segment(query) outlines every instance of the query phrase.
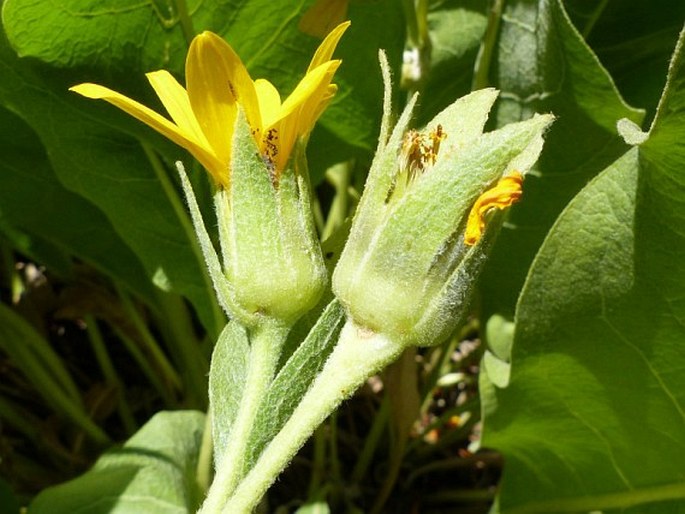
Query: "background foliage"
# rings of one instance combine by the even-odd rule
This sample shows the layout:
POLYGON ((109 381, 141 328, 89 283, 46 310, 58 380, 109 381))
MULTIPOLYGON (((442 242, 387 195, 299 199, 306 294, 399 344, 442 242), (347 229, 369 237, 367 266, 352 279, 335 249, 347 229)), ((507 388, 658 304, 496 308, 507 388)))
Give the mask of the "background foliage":
MULTIPOLYGON (((344 62, 336 78, 341 90, 313 133, 309 147, 312 181, 319 186, 321 231, 331 232, 351 211, 379 132, 382 88, 376 50, 385 48, 399 80, 403 50, 415 48, 427 64, 419 81, 408 86, 421 92, 419 124, 471 89, 491 85, 503 91, 489 124, 494 127, 549 111, 557 116, 535 173, 526 181, 524 200, 513 209, 482 279, 475 311, 489 349, 484 351, 480 387, 484 421, 482 446, 499 450, 505 461, 498 508, 502 513, 577 512, 685 513, 685 350, 685 306, 682 293, 685 282, 685 102, 682 39, 685 3, 668 0, 450 0, 429 2, 426 17, 396 0, 332 0, 324 11, 334 18, 341 10, 353 23, 336 53, 344 62), (343 174, 326 169, 345 162, 343 174)), ((319 40, 302 20, 313 1, 173 2, 3 0, 0 45, 0 369, 1 468, 8 484, 0 482, 0 510, 10 512, 40 489, 83 471, 112 440, 124 441, 158 409, 206 408, 208 357, 225 321, 215 302, 172 166, 174 160, 192 161, 181 151, 115 109, 68 93, 68 86, 87 81, 108 85, 148 105, 158 106, 143 73, 165 67, 182 80, 187 41, 202 30, 212 30, 229 40, 255 77, 268 77, 284 92, 295 86, 319 40)), ((359 463, 345 479, 360 485, 381 433, 391 434, 384 465, 391 479, 377 483, 381 500, 395 486, 400 498, 415 497, 416 469, 432 480, 437 476, 422 466, 476 461, 454 457, 454 446, 464 446, 478 416, 478 400, 471 396, 468 405, 435 413, 427 407, 439 392, 469 381, 467 374, 446 386, 444 377, 469 366, 449 361, 458 339, 412 366, 413 358, 389 372, 387 399, 373 405, 368 437, 358 440, 359 463), (447 439, 449 413, 462 415, 449 455, 428 449, 427 436, 436 426, 447 439)), ((197 459, 201 414, 180 411, 167 428, 190 439, 167 456, 191 469, 197 459)), ((464 504, 467 491, 491 498, 490 480, 441 481, 421 494, 443 496, 441 509, 464 504)), ((155 418, 128 443, 149 451, 160 451, 155 418)), ((209 220, 209 187, 203 172, 196 165, 191 175, 209 220)), ((310 505, 317 505, 334 487, 318 476, 309 491, 310 505)), ((139 466, 112 455, 103 457, 85 481, 112 464, 139 466)), ((193 509, 196 493, 187 485, 185 498, 171 500, 181 513, 193 509)), ((329 504, 351 510, 363 500, 328 495, 329 504)), ((407 92, 397 87, 396 100, 400 105, 407 92)), ((327 247, 334 256, 342 236, 327 247)), ((468 504, 483 512, 483 501, 468 504)))

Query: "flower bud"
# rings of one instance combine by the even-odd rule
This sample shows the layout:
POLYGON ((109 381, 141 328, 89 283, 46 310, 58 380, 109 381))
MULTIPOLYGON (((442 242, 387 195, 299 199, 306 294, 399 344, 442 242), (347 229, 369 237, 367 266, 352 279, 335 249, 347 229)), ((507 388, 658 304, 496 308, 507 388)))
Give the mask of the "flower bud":
POLYGON ((440 343, 464 316, 475 283, 486 257, 499 212, 520 198, 523 177, 536 161, 542 148, 542 134, 554 117, 543 115, 487 133, 482 132, 489 111, 497 96, 497 91, 487 89, 475 92, 457 101, 440 114, 422 131, 406 130, 414 102, 408 106, 387 141, 381 141, 345 248, 333 275, 333 290, 356 324, 407 344, 428 345, 440 343))
POLYGON ((231 178, 229 184, 215 193, 214 199, 219 227, 220 246, 223 259, 223 271, 231 290, 233 303, 245 314, 269 316, 291 324, 317 303, 327 283, 327 274, 310 211, 310 195, 303 141, 298 141, 285 169, 275 173, 272 163, 259 152, 242 111, 238 116, 233 139, 231 178))

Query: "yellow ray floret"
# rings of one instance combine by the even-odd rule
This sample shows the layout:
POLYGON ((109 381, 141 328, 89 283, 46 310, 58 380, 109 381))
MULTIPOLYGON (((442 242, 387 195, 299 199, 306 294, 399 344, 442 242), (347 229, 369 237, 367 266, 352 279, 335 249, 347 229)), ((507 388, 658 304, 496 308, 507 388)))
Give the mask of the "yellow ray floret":
POLYGON ((187 150, 205 167, 219 186, 226 187, 230 181, 231 143, 239 105, 243 109, 258 147, 265 161, 276 176, 284 170, 293 147, 298 138, 307 137, 316 121, 335 93, 337 87, 330 82, 341 61, 330 59, 338 43, 350 23, 344 22, 332 30, 318 48, 304 77, 286 100, 281 102, 279 93, 271 83, 263 79, 253 80, 241 60, 228 43, 214 33, 204 32, 193 39, 186 60, 186 85, 185 89, 168 71, 155 71, 146 75, 171 119, 117 92, 97 84, 85 83, 69 89, 89 98, 105 100, 136 118, 187 150))
POLYGON ((515 171, 500 179, 495 186, 481 194, 474 204, 468 216, 464 239, 465 244, 471 246, 476 244, 481 238, 485 225, 485 215, 490 209, 495 208, 502 210, 510 206, 519 200, 522 194, 522 187, 523 177, 521 173, 515 171))

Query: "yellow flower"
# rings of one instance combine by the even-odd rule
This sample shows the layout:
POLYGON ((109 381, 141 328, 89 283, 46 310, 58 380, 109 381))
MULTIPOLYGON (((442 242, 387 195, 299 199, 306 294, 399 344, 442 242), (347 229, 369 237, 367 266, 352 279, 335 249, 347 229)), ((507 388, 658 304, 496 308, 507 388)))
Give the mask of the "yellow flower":
POLYGON ((510 174, 503 177, 498 181, 496 185, 479 196, 471 209, 467 221, 464 240, 465 244, 472 246, 478 242, 482 235, 485 225, 484 215, 492 208, 503 210, 519 200, 522 194, 522 187, 523 177, 521 173, 515 171, 510 174))
POLYGON ((225 187, 229 184, 232 136, 239 106, 243 109, 255 140, 265 162, 276 177, 284 170, 296 140, 301 137, 307 137, 316 121, 338 89, 331 81, 341 61, 330 59, 338 43, 350 23, 344 22, 331 31, 316 51, 304 77, 286 100, 282 102, 279 93, 269 81, 262 79, 253 80, 241 60, 228 43, 214 33, 206 31, 194 38, 190 46, 186 61, 186 89, 168 71, 160 70, 145 74, 172 120, 121 94, 100 85, 89 83, 80 84, 69 89, 89 98, 102 99, 120 108, 187 150, 208 170, 218 185, 225 187))

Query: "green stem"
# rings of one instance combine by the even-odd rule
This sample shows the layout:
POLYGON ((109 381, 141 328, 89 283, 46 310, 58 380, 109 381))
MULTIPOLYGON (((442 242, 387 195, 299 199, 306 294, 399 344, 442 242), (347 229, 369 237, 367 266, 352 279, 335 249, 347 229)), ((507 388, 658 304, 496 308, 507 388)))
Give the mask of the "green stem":
POLYGON ((28 376, 36 389, 47 399, 50 406, 56 413, 69 419, 87 434, 98 444, 104 446, 111 443, 109 436, 88 416, 80 402, 75 402, 39 361, 29 356, 29 359, 23 359, 22 371, 28 376))
POLYGON ((203 514, 216 514, 222 512, 232 512, 224 510, 224 505, 240 480, 246 473, 246 454, 250 435, 254 427, 254 423, 263 401, 275 375, 283 344, 290 329, 275 321, 268 321, 251 330, 249 334, 250 344, 250 352, 245 386, 236 418, 230 433, 230 440, 223 454, 217 458, 218 466, 215 477, 211 485, 206 499, 199 512, 203 514))
POLYGON ((600 0, 600 1, 592 13, 582 32, 582 37, 586 40, 593 29, 596 23, 607 6, 610 0, 600 0))
POLYGON ((428 23, 428 14, 429 0, 416 0, 416 18, 418 41, 422 48, 431 45, 428 23))
POLYGON ((185 0, 175 0, 176 9, 182 29, 185 38, 187 43, 190 44, 195 36, 195 31, 193 25, 192 20, 189 14, 185 0))
POLYGON ((164 382, 170 385, 172 390, 176 390, 180 391, 182 388, 182 382, 177 372, 169 361, 156 340, 150 332, 145 322, 141 317, 137 309, 133 304, 128 294, 116 285, 118 294, 125 312, 137 331, 142 348, 147 356, 154 365, 157 371, 161 373, 164 379, 164 382))
MULTIPOLYGON (((202 279, 206 286, 207 291, 212 291, 212 282, 204 265, 202 265, 205 261, 194 227, 176 190, 159 158, 150 145, 144 142, 141 142, 142 147, 168 200, 184 232, 195 257, 199 264, 202 271, 202 279)), ((225 325, 225 319, 219 307, 210 294, 210 301, 214 323, 213 332, 214 337, 217 337, 225 325)))
POLYGON ((204 356, 194 331, 188 310, 182 298, 177 295, 164 292, 160 290, 158 296, 163 315, 162 324, 165 340, 173 358, 184 378, 183 384, 186 388, 190 407, 205 411, 207 405, 207 387, 208 359, 204 356))
POLYGON ((40 430, 41 422, 40 418, 34 417, 29 411, 25 411, 3 396, 0 396, 0 417, 5 425, 10 426, 17 430, 24 436, 37 446, 45 442, 44 435, 40 430))
POLYGON ((416 92, 422 92, 429 75, 431 60, 432 45, 428 28, 428 0, 403 0, 402 5, 405 15, 407 31, 407 37, 401 82, 401 88, 408 90, 408 99, 416 92))
POLYGON ((124 345, 126 349, 131 355, 140 368, 144 375, 157 391, 160 395, 167 407, 176 406, 177 403, 174 398, 173 395, 165 385, 159 378, 158 374, 150 365, 148 360, 135 342, 120 329, 113 325, 112 328, 114 332, 124 345))
POLYGON ((24 368, 28 367, 46 373, 59 389, 79 408, 83 408, 83 402, 80 392, 60 357, 43 337, 23 318, 12 309, 0 302, 0 329, 4 329, 14 337, 3 338, 2 330, 0 330, 0 348, 10 355, 19 365, 27 376, 31 378, 24 368))
POLYGON ((361 452, 351 474, 351 483, 356 484, 360 482, 366 473, 369 465, 379 443, 382 435, 387 424, 390 409, 390 398, 386 393, 383 397, 380 407, 374 418, 372 426, 367 436, 361 452))
POLYGON ((493 54, 499 30, 502 13, 504 8, 505 0, 494 0, 488 19, 488 24, 486 30, 476 61, 472 86, 473 91, 485 88, 489 85, 489 73, 493 54))
POLYGON ((432 349, 433 352, 439 352, 437 359, 433 363, 431 371, 427 379, 421 392, 422 402, 419 413, 419 417, 423 417, 428 411, 433 402, 433 393, 439 378, 443 375, 445 365, 449 363, 449 359, 458 345, 460 339, 456 337, 452 337, 447 345, 444 344, 432 349))
POLYGON ((319 234, 323 233, 325 226, 325 222, 323 213, 320 202, 318 196, 314 195, 311 198, 311 205, 312 215, 316 229, 319 234))
POLYGON ((326 454, 326 435, 324 432, 323 427, 319 427, 315 432, 313 438, 314 455, 313 459, 312 470, 308 492, 308 499, 314 499, 318 493, 322 482, 323 471, 325 466, 326 454))
POLYGON ((208 409, 205 421, 205 425, 199 454, 196 472, 196 480, 200 489, 203 494, 207 492, 209 488, 212 475, 213 439, 212 438, 212 416, 211 409, 208 409))
POLYGON ((86 330, 96 359, 105 379, 105 382, 116 390, 117 398, 117 409, 123 425, 128 434, 133 434, 137 428, 133 415, 128 404, 125 399, 125 388, 116 371, 111 360, 96 321, 92 315, 86 315, 84 318, 86 325, 86 330))
POLYGON ((59 357, 46 340, 41 337, 30 337, 21 342, 30 350, 29 358, 35 360, 38 365, 54 378, 55 382, 59 385, 63 392, 77 405, 83 409, 83 399, 79 390, 65 365, 64 361, 59 357))
POLYGON ((398 357, 403 350, 403 346, 383 336, 358 327, 348 321, 342 330, 338 343, 321 371, 285 425, 265 449, 252 469, 240 483, 224 507, 222 514, 248 514, 253 510, 269 487, 319 425, 348 397, 370 377, 398 357))

